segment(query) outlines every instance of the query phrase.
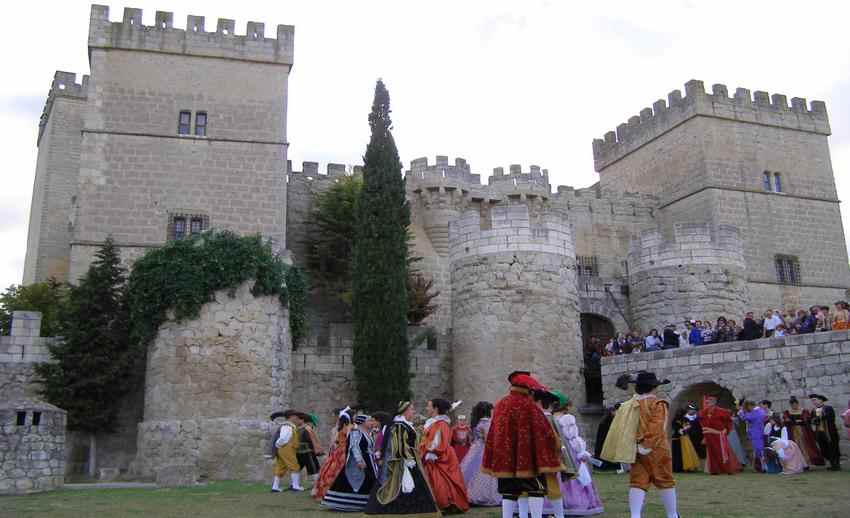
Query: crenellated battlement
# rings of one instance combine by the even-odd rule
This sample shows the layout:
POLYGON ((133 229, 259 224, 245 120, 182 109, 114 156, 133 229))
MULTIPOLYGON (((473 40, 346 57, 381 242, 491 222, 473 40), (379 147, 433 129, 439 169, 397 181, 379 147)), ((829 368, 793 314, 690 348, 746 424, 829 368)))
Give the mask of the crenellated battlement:
POLYGON ((293 170, 292 162, 288 159, 287 164, 287 170, 288 174, 302 177, 308 180, 319 179, 333 179, 362 173, 362 166, 349 166, 345 164, 335 163, 328 163, 325 165, 324 172, 320 172, 319 162, 310 161, 303 161, 301 171, 297 171, 293 170))
POLYGON ((789 106, 786 95, 757 91, 751 94, 749 89, 738 88, 730 98, 726 85, 714 84, 710 94, 706 92, 703 81, 692 80, 685 83, 685 97, 678 89, 670 92, 666 101, 662 99, 653 103, 652 108, 645 108, 626 122, 617 126, 616 131, 610 131, 602 138, 593 140, 594 168, 598 173, 609 165, 689 119, 698 116, 706 116, 817 133, 827 135, 831 133, 825 102, 812 100, 810 108, 805 98, 793 97, 789 106))
POLYGON ((156 11, 154 26, 142 25, 142 9, 125 7, 122 22, 111 22, 109 16, 109 6, 92 5, 89 32, 89 48, 108 48, 182 54, 289 65, 293 65, 294 26, 288 25, 277 25, 276 39, 265 37, 265 23, 248 21, 244 35, 237 35, 235 21, 230 19, 218 19, 215 31, 209 32, 205 31, 205 17, 188 15, 185 29, 174 28, 172 12, 156 11))
POLYGON ((472 174, 470 166, 465 159, 459 157, 455 159, 454 164, 450 164, 447 156, 437 155, 435 164, 429 166, 427 157, 419 158, 411 161, 409 170, 404 173, 407 184, 415 190, 421 188, 453 187, 467 190, 481 187, 481 180, 480 175, 472 174))
POLYGON ((89 75, 83 75, 80 83, 76 83, 76 73, 61 71, 56 71, 47 97, 39 123, 39 128, 37 140, 37 145, 40 144, 43 133, 47 125, 54 101, 58 97, 63 97, 82 100, 87 99, 89 79, 89 75))
POLYGON ((537 165, 530 165, 528 172, 523 172, 521 165, 513 164, 509 166, 507 175, 503 167, 497 167, 493 169, 493 174, 488 179, 488 185, 497 191, 502 193, 509 194, 514 192, 531 193, 536 193, 547 195, 551 194, 551 187, 549 183, 549 175, 547 169, 542 169, 537 165))
POLYGON ((644 230, 632 239, 628 258, 630 276, 644 271, 662 268, 680 268, 697 265, 724 265, 741 269, 746 269, 742 239, 738 228, 730 225, 712 225, 700 223, 680 223, 673 226, 672 236, 667 236, 659 229, 644 230))

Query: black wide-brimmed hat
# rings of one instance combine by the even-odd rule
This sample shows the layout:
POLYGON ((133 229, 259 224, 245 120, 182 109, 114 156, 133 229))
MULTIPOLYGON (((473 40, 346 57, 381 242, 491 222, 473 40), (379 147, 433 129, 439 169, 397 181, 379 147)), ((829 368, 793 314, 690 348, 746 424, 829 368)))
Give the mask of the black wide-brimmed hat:
POLYGON ((635 384, 640 385, 659 386, 671 383, 669 379, 658 380, 655 373, 646 371, 639 371, 635 377, 635 384))
POLYGON ((807 396, 811 399, 818 399, 823 402, 829 401, 828 400, 828 398, 824 396, 819 394, 814 393, 807 396))
POLYGON ((270 420, 274 420, 281 417, 288 418, 294 415, 299 416, 305 415, 304 414, 295 410, 290 409, 285 411, 276 411, 270 415, 270 420))

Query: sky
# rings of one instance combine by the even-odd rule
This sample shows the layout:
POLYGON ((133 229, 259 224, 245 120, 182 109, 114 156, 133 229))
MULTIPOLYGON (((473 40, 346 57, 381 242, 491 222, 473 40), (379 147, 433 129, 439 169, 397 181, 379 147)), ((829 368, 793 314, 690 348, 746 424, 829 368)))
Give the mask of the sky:
MULTIPOLYGON (((306 1, 131 0, 127 3, 108 2, 112 21, 121 21, 124 6, 143 8, 143 24, 152 26, 156 9, 175 12, 175 27, 184 28, 187 14, 204 15, 208 31, 219 17, 236 19, 236 34, 244 34, 247 20, 266 23, 266 36, 276 37, 276 24, 295 25, 295 64, 290 79, 288 138, 294 170, 304 161, 359 164, 369 136, 367 118, 377 77, 383 79, 390 91, 396 140, 405 167, 415 157, 443 155, 465 158, 484 178, 496 167, 539 165, 549 170, 551 184, 587 187, 599 179, 593 169, 591 142, 652 103, 692 79, 704 80, 707 90, 715 83, 777 93, 826 101, 832 128, 830 143, 839 199, 850 201, 850 40, 847 36, 848 8, 840 2, 612 1, 601 2, 515 1, 306 1)), ((90 2, 74 0, 60 2, 29 0, 4 6, 5 22, 0 38, 6 79, 0 83, 0 143, 5 164, 0 199, 0 288, 21 282, 37 149, 37 126, 54 70, 88 73, 87 38, 90 2)), ((850 210, 843 209, 844 228, 850 228, 850 210)))

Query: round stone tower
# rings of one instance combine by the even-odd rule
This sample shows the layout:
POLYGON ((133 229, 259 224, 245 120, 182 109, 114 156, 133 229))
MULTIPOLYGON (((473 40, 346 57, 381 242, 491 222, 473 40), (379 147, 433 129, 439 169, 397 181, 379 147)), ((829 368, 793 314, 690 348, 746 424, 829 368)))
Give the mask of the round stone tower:
POLYGON ((580 406, 584 401, 584 386, 580 371, 582 366, 574 246, 570 227, 563 214, 554 212, 540 213, 530 218, 526 204, 495 205, 489 212, 489 218, 482 219, 479 211, 467 211, 450 226, 450 253, 452 296, 454 379, 454 396, 473 404, 479 400, 494 401, 505 394, 507 374, 516 369, 528 369, 546 385, 568 392, 580 406))
POLYGON ((633 239, 628 259, 630 296, 634 326, 647 333, 652 328, 660 329, 668 323, 679 325, 689 319, 716 321, 720 315, 740 321, 742 314, 749 309, 746 268, 741 237, 736 227, 722 225, 714 227, 704 224, 674 224, 672 239, 668 239, 658 230, 646 230, 633 239))

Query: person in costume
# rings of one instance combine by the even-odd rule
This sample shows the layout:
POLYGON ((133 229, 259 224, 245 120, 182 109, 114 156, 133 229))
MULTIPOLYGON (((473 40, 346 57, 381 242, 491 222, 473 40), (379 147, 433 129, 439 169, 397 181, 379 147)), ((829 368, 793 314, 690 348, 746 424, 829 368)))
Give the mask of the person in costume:
POLYGON ((351 408, 347 406, 339 412, 335 429, 336 435, 328 457, 322 465, 320 469, 318 478, 312 487, 311 495, 316 501, 321 502, 329 489, 345 466, 348 452, 347 443, 348 434, 352 426, 352 419, 350 413, 351 408))
POLYGON ((659 386, 670 383, 670 380, 658 380, 654 372, 640 371, 633 377, 627 374, 617 379, 617 386, 625 390, 629 384, 635 384, 635 395, 628 401, 622 404, 616 415, 602 452, 603 458, 615 462, 633 463, 630 472, 629 506, 631 518, 641 518, 646 493, 652 484, 658 489, 667 518, 678 518, 676 490, 672 470, 672 457, 666 433, 666 424, 669 405, 667 401, 658 397, 657 392, 659 386))
POLYGON ((833 407, 824 404, 829 400, 824 396, 819 394, 810 394, 809 397, 814 407, 811 423, 819 448, 824 459, 830 463, 829 470, 837 471, 840 470, 840 460, 839 437, 835 421, 835 413, 833 407))
POLYGON ((596 439, 594 445, 594 457, 602 462, 602 465, 597 468, 601 470, 614 470, 618 468, 618 465, 601 459, 601 454, 604 443, 607 436, 616 411, 619 407, 619 402, 612 407, 607 407, 603 418, 598 426, 596 434, 596 439))
POLYGON ((703 434, 703 441, 706 448, 706 458, 705 471, 713 475, 724 473, 731 475, 740 471, 740 466, 731 449, 728 440, 728 435, 732 429, 732 413, 724 408, 717 406, 717 397, 713 395, 705 395, 703 399, 703 407, 699 414, 699 418, 703 434))
POLYGON ((439 518, 441 515, 427 482, 417 449, 417 436, 411 420, 415 417, 414 404, 408 400, 399 403, 396 416, 384 435, 380 483, 374 487, 364 512, 365 515, 409 516, 419 518, 439 518))
POLYGON ((288 474, 290 478, 290 489, 296 491, 305 491, 300 482, 300 466, 297 459, 297 453, 300 442, 298 427, 304 423, 301 418, 303 414, 294 410, 288 410, 280 414, 273 414, 272 418, 282 417, 286 419, 277 430, 273 443, 274 447, 274 477, 271 492, 281 492, 280 484, 282 478, 288 474))
POLYGON ((850 440, 850 400, 848 400, 848 407, 841 415, 844 426, 847 436, 848 440, 850 440))
POLYGON ((515 504, 519 510, 520 517, 541 518, 546 489, 540 475, 560 472, 562 468, 559 452, 554 450, 555 432, 543 413, 530 397, 530 391, 544 388, 527 371, 515 371, 509 375, 508 380, 510 386, 509 393, 495 404, 490 429, 487 435, 482 462, 482 472, 498 479, 497 485, 502 498, 502 518, 512 518, 515 504))
POLYGON ((780 437, 773 437, 769 449, 775 453, 781 464, 781 473, 787 475, 792 475, 801 473, 809 467, 805 463, 802 452, 798 445, 789 439, 787 432, 780 437))
MULTIPOLYGON (((770 445, 776 439, 780 439, 784 431, 787 435, 787 431, 783 429, 780 416, 777 414, 769 416, 767 423, 764 426, 765 445, 770 445)), ((776 451, 768 446, 764 448, 764 455, 763 472, 770 474, 777 474, 783 471, 781 460, 776 451)))
POLYGON ((470 449, 472 442, 472 436, 471 429, 468 423, 465 415, 457 415, 457 423, 451 429, 451 444, 459 462, 461 462, 470 449))
POLYGON ((685 417, 686 413, 686 409, 681 409, 677 413, 672 422, 672 463, 674 473, 688 472, 698 470, 700 466, 699 458, 688 433, 692 422, 685 417))
POLYGON ((737 414, 732 414, 732 421, 733 425, 727 436, 727 441, 731 450, 739 464, 741 470, 749 463, 748 456, 744 447, 738 430, 741 429, 746 437, 746 424, 741 422, 741 421, 737 414))
POLYGON ((564 470, 559 473, 546 473, 540 477, 546 489, 546 496, 543 508, 543 514, 552 515, 556 518, 564 518, 565 514, 563 495, 561 489, 562 479, 572 479, 576 474, 575 462, 569 453, 561 437, 558 426, 550 409, 558 402, 557 397, 547 389, 542 388, 531 392, 533 399, 543 412, 554 433, 554 441, 551 447, 559 453, 562 466, 564 466, 564 470))
POLYGON ((757 405, 752 401, 746 400, 742 405, 738 412, 739 417, 747 423, 747 432, 753 451, 752 455, 753 469, 757 472, 762 472, 764 469, 763 465, 764 459, 764 428, 768 417, 763 407, 757 405))
POLYGON ((468 497, 456 454, 450 443, 452 435, 448 414, 455 406, 445 399, 437 398, 427 402, 426 411, 429 416, 424 426, 424 433, 419 446, 419 451, 427 478, 440 511, 451 513, 469 511, 468 497))
POLYGON ((705 459, 706 453, 703 438, 702 428, 699 421, 699 417, 698 413, 699 409, 695 402, 689 402, 686 408, 685 419, 689 422, 688 433, 690 440, 698 455, 699 459, 705 459))
POLYGON ((471 413, 471 426, 473 438, 472 445, 460 464, 460 468, 467 491, 468 498, 471 505, 480 506, 500 506, 502 499, 498 491, 497 479, 491 476, 481 472, 481 467, 486 437, 490 427, 493 404, 482 400, 474 406, 471 413))
POLYGON ((602 513, 604 509, 602 502, 591 476, 590 454, 587 450, 586 444, 580 433, 575 417, 571 414, 572 404, 568 397, 556 391, 552 393, 557 397, 557 407, 555 411, 555 418, 568 458, 572 460, 576 470, 576 477, 566 477, 561 473, 561 489, 565 514, 569 516, 588 516, 602 513))
POLYGON ((299 446, 296 454, 299 465, 302 470, 306 470, 310 480, 315 481, 317 479, 320 468, 318 457, 324 455, 315 427, 319 424, 315 416, 307 414, 301 414, 300 417, 302 424, 299 428, 299 446))
POLYGON ((813 465, 822 466, 826 464, 818 448, 814 433, 811 426, 811 420, 812 416, 810 411, 802 408, 797 397, 793 396, 789 400, 789 409, 783 413, 783 424, 788 429, 789 435, 789 440, 793 441, 800 448, 807 468, 813 465))
POLYGON ((360 414, 354 417, 355 427, 348 433, 347 448, 347 456, 344 469, 340 471, 333 483, 326 493, 322 501, 322 505, 332 510, 341 511, 361 511, 366 507, 371 492, 377 480, 377 467, 374 461, 374 445, 370 430, 375 426, 375 421, 369 416, 360 414))

